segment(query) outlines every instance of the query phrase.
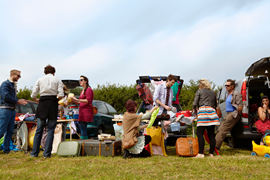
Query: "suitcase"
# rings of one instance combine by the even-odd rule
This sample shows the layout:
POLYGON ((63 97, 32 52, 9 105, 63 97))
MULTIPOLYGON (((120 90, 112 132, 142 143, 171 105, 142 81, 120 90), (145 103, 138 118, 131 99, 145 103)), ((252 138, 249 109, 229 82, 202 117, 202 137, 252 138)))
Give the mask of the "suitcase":
POLYGON ((81 155, 84 156, 88 155, 89 156, 93 155, 94 156, 112 156, 112 157, 116 156, 121 155, 122 145, 122 144, 121 140, 117 141, 105 142, 97 140, 89 139, 87 140, 78 140, 82 147, 81 155))
POLYGON ((81 151, 81 146, 79 142, 75 141, 64 141, 60 143, 57 150, 57 155, 66 157, 67 156, 79 156, 81 151))
POLYGON ((196 156, 199 152, 198 138, 195 138, 194 131, 194 124, 192 121, 192 128, 193 136, 191 137, 189 136, 185 138, 178 138, 175 145, 176 149, 176 152, 177 156, 184 156, 189 157, 196 156))
POLYGON ((120 156, 121 154, 122 147, 122 143, 121 140, 117 140, 119 141, 105 142, 107 141, 101 142, 101 146, 100 155, 103 156, 109 156, 113 157, 116 156, 120 156))
POLYGON ((78 140, 78 143, 80 143, 82 148, 81 149, 81 153, 79 153, 83 156, 99 156, 100 154, 100 148, 101 144, 99 140, 88 139, 86 140, 78 140))

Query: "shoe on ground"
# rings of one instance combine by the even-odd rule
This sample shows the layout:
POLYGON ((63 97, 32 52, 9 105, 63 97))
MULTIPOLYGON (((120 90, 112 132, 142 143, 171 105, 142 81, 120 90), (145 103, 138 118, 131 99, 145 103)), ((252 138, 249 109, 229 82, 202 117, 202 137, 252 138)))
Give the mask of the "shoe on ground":
POLYGON ((124 149, 123 153, 123 157, 124 159, 128 158, 128 157, 130 154, 128 150, 124 149))
POLYGON ((212 158, 213 157, 215 156, 212 154, 207 155, 212 158))
POLYGON ((29 157, 36 158, 39 156, 32 155, 29 157))
POLYGON ((51 158, 51 156, 44 156, 44 159, 51 158))
POLYGON ((198 158, 204 158, 204 154, 199 154, 195 157, 198 158))

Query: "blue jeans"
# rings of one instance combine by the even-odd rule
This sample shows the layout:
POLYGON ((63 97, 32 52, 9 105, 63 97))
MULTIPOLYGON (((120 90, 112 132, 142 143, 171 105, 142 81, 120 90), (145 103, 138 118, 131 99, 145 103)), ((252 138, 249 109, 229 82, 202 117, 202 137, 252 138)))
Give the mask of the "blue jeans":
POLYGON ((87 122, 84 122, 80 121, 79 123, 81 134, 81 139, 88 139, 87 130, 87 122))
POLYGON ((41 141, 44 128, 46 125, 46 120, 47 120, 47 126, 48 132, 46 141, 45 145, 45 149, 43 153, 43 156, 46 157, 50 157, 51 155, 52 147, 54 136, 54 132, 57 122, 57 120, 56 119, 52 120, 50 119, 43 119, 37 118, 37 127, 34 139, 33 148, 32 152, 31 153, 32 156, 36 156, 36 158, 39 154, 41 141))
POLYGON ((1 139, 4 135, 5 133, 4 143, 4 147, 3 151, 6 153, 9 153, 10 151, 10 143, 11 137, 13 133, 14 129, 15 116, 16 114, 15 110, 9 109, 0 108, 0 137, 1 139))

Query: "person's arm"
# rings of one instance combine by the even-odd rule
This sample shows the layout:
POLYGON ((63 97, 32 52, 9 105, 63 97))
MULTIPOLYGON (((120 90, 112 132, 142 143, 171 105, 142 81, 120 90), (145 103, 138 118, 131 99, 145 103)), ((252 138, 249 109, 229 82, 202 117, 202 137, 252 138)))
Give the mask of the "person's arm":
POLYGON ((61 80, 59 78, 58 87, 58 95, 59 99, 60 97, 64 97, 64 95, 63 84, 61 80))
POLYGON ((243 107, 242 94, 238 93, 236 97, 236 103, 238 106, 238 113, 241 114, 242 112, 243 107))
POLYGON ((143 125, 138 127, 138 131, 140 131, 140 130, 145 128, 149 125, 147 124, 145 125, 143 125))
POLYGON ((267 112, 266 106, 265 108, 263 104, 263 107, 259 107, 258 112, 260 120, 264 121, 266 118, 266 112, 267 114, 266 110, 267 112))
POLYGON ((194 110, 196 117, 197 115, 197 107, 199 102, 200 96, 200 91, 198 90, 195 95, 195 97, 193 103, 193 112, 194 110))
POLYGON ((31 97, 34 101, 39 102, 39 100, 35 97, 37 96, 39 91, 40 91, 39 84, 39 80, 37 80, 37 82, 35 84, 34 88, 32 92, 31 97))
POLYGON ((17 99, 14 95, 14 98, 11 94, 11 91, 9 87, 11 86, 11 85, 7 83, 3 83, 1 88, 3 99, 4 97, 4 100, 10 103, 15 104, 19 101, 17 99))

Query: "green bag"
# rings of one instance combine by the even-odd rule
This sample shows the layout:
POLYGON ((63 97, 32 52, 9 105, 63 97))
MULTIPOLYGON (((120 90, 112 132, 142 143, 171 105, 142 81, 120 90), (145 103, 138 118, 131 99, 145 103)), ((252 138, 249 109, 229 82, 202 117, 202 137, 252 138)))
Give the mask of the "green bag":
POLYGON ((151 128, 153 124, 154 123, 159 111, 160 107, 159 106, 156 110, 155 109, 153 113, 152 113, 149 125, 148 124, 147 128, 151 128))

